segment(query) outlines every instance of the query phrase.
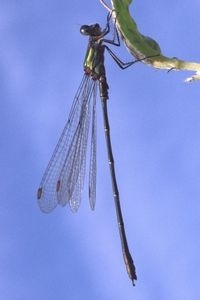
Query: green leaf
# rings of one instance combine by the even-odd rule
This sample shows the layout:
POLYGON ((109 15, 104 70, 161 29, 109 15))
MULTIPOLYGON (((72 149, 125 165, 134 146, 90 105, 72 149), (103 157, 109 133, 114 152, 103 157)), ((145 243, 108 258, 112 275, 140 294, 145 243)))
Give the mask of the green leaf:
POLYGON ((101 4, 110 12, 112 12, 112 18, 116 25, 118 31, 124 43, 130 52, 135 58, 140 59, 145 57, 149 57, 141 62, 151 65, 151 66, 156 68, 172 70, 180 70, 197 71, 194 75, 186 79, 186 83, 195 80, 200 80, 200 64, 198 63, 181 60, 176 57, 170 58, 162 54, 161 49, 159 45, 155 40, 150 37, 144 35, 139 32, 137 25, 135 21, 130 14, 129 9, 132 0, 111 0, 112 8, 111 8, 102 0, 100 0, 101 4), (149 56, 155 56, 150 58, 149 56))

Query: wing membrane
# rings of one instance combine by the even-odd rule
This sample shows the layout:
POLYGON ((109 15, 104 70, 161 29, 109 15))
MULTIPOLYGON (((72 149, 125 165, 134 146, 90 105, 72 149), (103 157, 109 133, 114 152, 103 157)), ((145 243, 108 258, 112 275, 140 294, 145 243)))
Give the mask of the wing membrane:
POLYGON ((68 120, 59 140, 48 165, 44 174, 38 190, 38 203, 41 210, 46 213, 50 212, 59 204, 64 207, 68 202, 72 211, 77 211, 81 200, 81 192, 83 187, 85 175, 88 134, 90 125, 91 109, 91 97, 96 89, 96 81, 85 74, 75 96, 69 116, 68 120))

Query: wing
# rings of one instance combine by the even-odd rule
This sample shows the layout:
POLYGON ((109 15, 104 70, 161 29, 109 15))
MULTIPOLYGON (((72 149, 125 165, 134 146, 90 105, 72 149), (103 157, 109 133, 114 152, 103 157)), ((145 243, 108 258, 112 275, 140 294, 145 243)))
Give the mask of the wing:
POLYGON ((90 160, 89 179, 89 196, 90 206, 93 211, 95 207, 96 197, 96 133, 97 129, 96 128, 97 124, 96 119, 96 90, 93 94, 92 116, 92 120, 91 137, 91 141, 90 160))
POLYGON ((38 203, 41 210, 46 213, 50 212, 59 204, 64 207, 68 202, 72 211, 77 211, 81 200, 81 193, 84 183, 86 158, 87 144, 90 121, 91 110, 90 100, 95 88, 96 82, 86 75, 85 74, 75 96, 69 116, 68 120, 59 140, 48 165, 42 179, 37 193, 38 203))

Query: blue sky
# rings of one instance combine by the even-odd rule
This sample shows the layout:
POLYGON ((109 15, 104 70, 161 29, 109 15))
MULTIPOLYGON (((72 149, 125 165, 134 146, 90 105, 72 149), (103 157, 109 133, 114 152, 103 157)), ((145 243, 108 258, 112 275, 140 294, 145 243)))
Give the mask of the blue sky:
MULTIPOLYGON (((98 102, 98 159, 97 202, 95 212, 90 211, 86 192, 83 193, 81 206, 77 214, 72 214, 68 207, 62 209, 58 208, 50 215, 42 214, 38 208, 36 198, 37 187, 67 118, 72 101, 83 75, 82 64, 88 39, 80 35, 79 29, 82 24, 100 23, 103 27, 106 20, 106 11, 98 1, 49 1, 1 0, 0 5, 1 51, 0 85, 1 113, 1 149, 0 254, 0 298, 8 300, 37 299, 53 300, 58 299, 93 299, 182 300, 199 299, 200 258, 199 254, 200 242, 199 236, 200 216, 200 83, 185 84, 184 80, 190 73, 160 71, 139 63, 122 72, 106 54, 107 77, 110 85, 109 114, 116 169, 129 246, 136 264, 138 280, 134 289, 126 273, 121 252, 106 154, 101 109, 98 102)), ((175 56, 185 60, 196 61, 200 60, 199 27, 200 1, 180 1, 147 1, 134 1, 131 8, 141 32, 152 37, 158 41, 164 54, 170 57, 175 56)), ((132 59, 123 45, 120 49, 113 49, 125 62, 132 59)))

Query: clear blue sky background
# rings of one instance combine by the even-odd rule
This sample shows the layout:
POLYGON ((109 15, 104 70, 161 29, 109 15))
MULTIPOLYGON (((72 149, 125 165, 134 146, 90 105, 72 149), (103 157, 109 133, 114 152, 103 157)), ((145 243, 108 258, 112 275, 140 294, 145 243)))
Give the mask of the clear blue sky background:
MULTIPOLYGON (((110 88, 109 112, 117 174, 129 245, 137 267, 138 280, 134 289, 127 276, 122 258, 114 207, 103 130, 101 108, 98 102, 98 167, 97 204, 94 212, 90 211, 86 192, 84 192, 81 207, 77 214, 71 213, 67 206, 64 210, 59 208, 49 215, 42 214, 37 206, 36 191, 42 175, 67 118, 72 100, 83 74, 82 65, 88 38, 80 35, 79 26, 99 22, 103 27, 106 20, 106 11, 98 1, 36 0, 1 0, 0 5, 0 59, 1 63, 0 74, 1 145, 0 168, 1 175, 0 214, 0 299, 5 300, 103 299, 168 300, 198 300, 200 292, 199 282, 200 274, 200 240, 199 236, 200 220, 200 82, 187 84, 182 81, 191 73, 159 71, 140 63, 122 72, 106 54, 107 76, 110 88)), ((133 2, 131 10, 136 19, 141 32, 158 40, 164 54, 194 61, 200 61, 199 25, 200 1, 138 1, 133 2)), ((132 59, 123 44, 121 49, 112 49, 126 61, 132 59)))

